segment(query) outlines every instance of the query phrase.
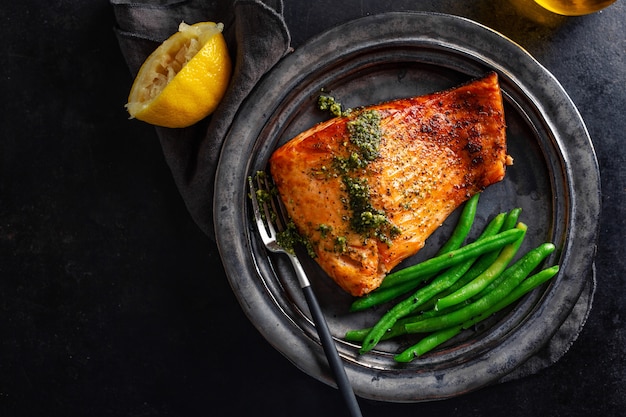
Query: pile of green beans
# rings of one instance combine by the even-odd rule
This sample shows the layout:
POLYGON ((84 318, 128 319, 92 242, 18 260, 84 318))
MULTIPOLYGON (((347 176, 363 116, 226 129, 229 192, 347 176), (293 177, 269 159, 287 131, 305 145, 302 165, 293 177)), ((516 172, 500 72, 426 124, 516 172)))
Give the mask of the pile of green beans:
MULTIPOLYGON (((359 311, 382 304, 406 293, 412 290, 428 279, 432 278, 434 274, 421 276, 405 283, 385 288, 380 288, 375 291, 357 299, 352 303, 350 311, 359 311)), ((470 232, 474 220, 480 194, 474 194, 465 204, 462 211, 456 226, 451 235, 444 245, 438 251, 435 256, 441 256, 461 247, 470 232)), ((387 275, 386 280, 391 279, 387 275)))
POLYGON ((464 244, 473 225, 479 197, 478 193, 465 204, 452 235, 434 257, 388 275, 377 290, 354 301, 350 311, 359 311, 405 297, 396 303, 370 328, 347 331, 345 340, 361 343, 360 354, 368 353, 381 341, 402 335, 418 333, 427 334, 414 345, 397 354, 394 359, 399 362, 409 362, 456 336, 462 331, 489 317, 513 303, 557 274, 560 267, 554 265, 532 274, 556 248, 552 243, 544 243, 529 251, 513 263, 526 234, 527 226, 518 220, 521 213, 519 208, 495 216, 472 243, 464 244))

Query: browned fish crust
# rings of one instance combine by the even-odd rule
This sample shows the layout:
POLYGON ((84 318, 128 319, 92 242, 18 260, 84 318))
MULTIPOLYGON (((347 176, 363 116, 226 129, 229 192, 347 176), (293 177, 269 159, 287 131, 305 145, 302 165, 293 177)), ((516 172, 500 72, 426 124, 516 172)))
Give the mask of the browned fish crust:
POLYGON ((506 165, 511 162, 506 150, 505 123, 501 93, 496 73, 490 74, 453 89, 414 98, 400 99, 361 109, 348 116, 331 119, 303 132, 275 151, 269 161, 270 171, 287 211, 301 235, 308 239, 315 251, 318 264, 341 288, 355 296, 361 296, 377 288, 387 273, 403 260, 419 251, 427 239, 456 208, 472 196, 504 178, 506 165), (333 167, 338 158, 348 158, 350 154, 347 123, 363 112, 374 110, 381 116, 380 127, 382 134, 377 157, 358 172, 358 177, 367 181, 371 206, 384 214, 397 233, 389 233, 382 239, 355 231, 349 220, 353 214, 348 201, 348 191, 343 177, 333 167))

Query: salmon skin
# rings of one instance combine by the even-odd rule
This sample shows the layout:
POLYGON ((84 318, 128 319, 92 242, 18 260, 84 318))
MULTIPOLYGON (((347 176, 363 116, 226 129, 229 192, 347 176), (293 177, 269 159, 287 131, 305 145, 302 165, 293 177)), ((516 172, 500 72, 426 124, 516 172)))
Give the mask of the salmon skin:
POLYGON ((504 178, 506 168, 513 160, 507 155, 503 104, 497 74, 491 73, 452 89, 418 97, 395 100, 355 110, 346 116, 335 117, 299 134, 274 152, 269 161, 269 169, 282 201, 299 234, 311 244, 317 263, 343 289, 354 296, 362 296, 376 289, 388 273, 403 260, 417 253, 424 245, 426 240, 454 210, 473 195, 504 178))

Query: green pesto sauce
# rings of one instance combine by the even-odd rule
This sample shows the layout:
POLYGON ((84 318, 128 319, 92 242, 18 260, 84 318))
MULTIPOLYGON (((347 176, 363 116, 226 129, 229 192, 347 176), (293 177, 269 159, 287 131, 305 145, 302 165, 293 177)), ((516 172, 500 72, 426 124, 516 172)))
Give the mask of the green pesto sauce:
POLYGON ((396 236, 400 233, 400 229, 391 223, 384 212, 376 209, 371 204, 370 191, 367 179, 345 175, 341 177, 348 193, 348 202, 352 215, 350 222, 351 228, 360 234, 366 237, 375 237, 386 243, 390 243, 392 238, 396 236))
POLYGON ((351 228, 358 233, 365 237, 375 237, 384 242, 390 243, 390 239, 399 233, 399 229, 392 224, 383 211, 375 209, 372 205, 369 185, 366 177, 357 175, 379 156, 379 151, 382 135, 382 131, 380 126, 381 118, 380 113, 374 110, 369 110, 361 112, 347 123, 350 144, 357 150, 350 153, 349 157, 341 163, 342 180, 346 188, 348 196, 348 204, 352 214, 350 221, 351 228))
POLYGON ((348 132, 350 141, 358 148, 361 158, 368 162, 375 160, 378 156, 382 133, 380 125, 381 119, 380 112, 373 110, 361 112, 358 116, 347 123, 348 132))
POLYGON ((374 224, 373 217, 377 216, 385 218, 384 214, 374 209, 371 204, 370 199, 370 193, 369 186, 365 178, 353 177, 345 174, 342 178, 343 182, 346 187, 348 195, 348 201, 349 207, 353 214, 350 220, 351 227, 360 234, 364 234, 373 227, 379 226, 380 224, 374 224))
POLYGON ((334 97, 326 95, 320 95, 318 98, 318 108, 323 111, 329 111, 332 115, 336 117, 347 116, 351 113, 351 109, 344 109, 340 102, 336 101, 334 97))
MULTIPOLYGON (((358 175, 363 174, 368 165, 378 157, 382 134, 380 123, 382 118, 380 112, 373 110, 364 110, 353 116, 346 124, 349 141, 345 142, 349 150, 348 157, 335 157, 332 164, 336 175, 340 175, 346 190, 347 197, 343 202, 352 213, 349 220, 350 226, 353 230, 366 238, 375 237, 384 242, 390 243, 392 238, 400 233, 399 228, 392 224, 384 212, 374 208, 371 203, 370 189, 366 177, 358 175)), ((319 109, 328 110, 336 116, 351 116, 353 111, 343 112, 340 104, 331 96, 320 96, 318 100, 319 109)), ((343 239, 338 238, 334 245, 336 252, 343 252, 346 248, 345 236, 343 239)), ((325 172, 329 174, 327 166, 317 173, 325 172)), ((322 232, 322 237, 326 236, 322 232)))
POLYGON ((305 248, 307 252, 310 257, 315 258, 316 255, 311 244, 309 240, 301 236, 298 232, 294 222, 290 220, 287 224, 286 229, 277 233, 276 240, 279 246, 281 246, 283 249, 291 254, 295 254, 295 249, 297 245, 301 245, 305 248))
POLYGON ((328 233, 332 231, 332 226, 331 226, 324 224, 320 224, 319 226, 318 224, 317 230, 320 231, 322 238, 326 238, 328 234, 328 233))
POLYGON ((345 236, 338 236, 335 240, 334 251, 340 253, 345 253, 347 249, 347 240, 345 236))
MULTIPOLYGON (((271 181, 265 171, 257 171, 254 179, 263 184, 264 188, 260 188, 255 191, 256 197, 260 206, 267 205, 270 219, 266 218, 265 210, 260 210, 260 214, 266 222, 277 223, 277 214, 274 210, 271 201, 274 197, 279 198, 277 187, 271 181)), ((295 254, 295 249, 298 245, 302 245, 306 250, 309 256, 315 259, 316 255, 310 241, 299 234, 294 222, 289 219, 284 230, 277 233, 276 238, 277 244, 286 251, 291 254, 295 254)))

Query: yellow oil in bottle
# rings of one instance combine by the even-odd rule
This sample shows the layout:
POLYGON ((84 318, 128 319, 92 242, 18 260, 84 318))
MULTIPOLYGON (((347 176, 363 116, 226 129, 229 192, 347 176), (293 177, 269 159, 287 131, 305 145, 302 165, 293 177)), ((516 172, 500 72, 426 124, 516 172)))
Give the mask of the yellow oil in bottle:
POLYGON ((546 9, 558 14, 569 16, 575 16, 584 15, 596 12, 607 7, 617 0, 535 0, 535 2, 546 9))

